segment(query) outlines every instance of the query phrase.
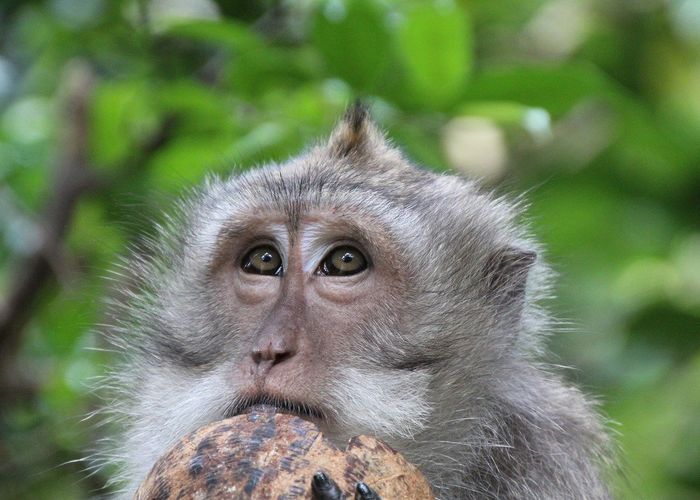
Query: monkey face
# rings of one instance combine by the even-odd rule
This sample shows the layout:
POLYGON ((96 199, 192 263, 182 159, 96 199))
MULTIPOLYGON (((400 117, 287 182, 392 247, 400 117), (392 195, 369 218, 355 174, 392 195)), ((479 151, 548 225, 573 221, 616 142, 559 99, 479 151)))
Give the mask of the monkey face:
POLYGON ((356 433, 358 428, 376 433, 384 425, 387 430, 381 434, 408 433, 416 430, 394 425, 399 411, 413 416, 409 419, 414 425, 425 413, 425 399, 418 389, 426 389, 427 377, 416 369, 402 371, 391 368, 406 360, 399 351, 407 351, 411 336, 402 334, 410 314, 413 274, 418 265, 405 251, 405 235, 398 234, 385 198, 367 189, 361 209, 347 198, 345 187, 333 180, 339 173, 327 169, 314 173, 314 180, 293 170, 286 172, 255 171, 228 188, 235 192, 236 204, 222 203, 209 216, 219 218, 210 253, 201 257, 202 268, 193 274, 207 277, 196 302, 171 307, 172 315, 180 317, 187 309, 200 323, 194 331, 173 335, 173 323, 168 329, 170 336, 162 345, 175 364, 202 359, 203 364, 191 367, 207 377, 210 372, 220 378, 224 416, 235 415, 256 404, 270 404, 314 420, 329 434, 356 433), (348 411, 349 405, 374 400, 377 409, 371 421, 362 411, 348 411), (277 200, 276 194, 294 186, 302 186, 294 199, 277 200), (386 387, 398 386, 386 394, 386 387))
POLYGON ((214 277, 219 294, 223 299, 220 306, 238 324, 235 353, 229 361, 236 388, 236 397, 227 413, 236 414, 254 404, 267 403, 317 419, 322 424, 330 425, 340 411, 331 394, 342 366, 357 363, 356 358, 371 355, 370 323, 379 320, 396 325, 396 310, 404 303, 397 283, 408 278, 399 256, 392 256, 382 250, 393 246, 388 232, 376 234, 376 226, 369 217, 363 219, 337 206, 332 210, 314 209, 301 213, 294 226, 283 213, 269 214, 265 217, 245 215, 255 220, 247 226, 245 238, 221 238, 214 277))

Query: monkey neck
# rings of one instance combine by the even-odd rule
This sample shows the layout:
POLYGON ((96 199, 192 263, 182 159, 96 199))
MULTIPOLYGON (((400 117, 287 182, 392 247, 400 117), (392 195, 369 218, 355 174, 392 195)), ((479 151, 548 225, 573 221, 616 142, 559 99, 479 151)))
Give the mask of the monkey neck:
POLYGON ((529 365, 515 378, 508 383, 501 383, 497 392, 489 390, 475 391, 458 400, 437 402, 429 426, 412 440, 392 441, 392 445, 406 454, 427 476, 439 497, 454 498, 556 498, 576 497, 609 498, 609 492, 601 480, 601 464, 590 457, 602 457, 602 463, 610 456, 609 441, 593 410, 579 391, 564 384, 556 376, 529 365))

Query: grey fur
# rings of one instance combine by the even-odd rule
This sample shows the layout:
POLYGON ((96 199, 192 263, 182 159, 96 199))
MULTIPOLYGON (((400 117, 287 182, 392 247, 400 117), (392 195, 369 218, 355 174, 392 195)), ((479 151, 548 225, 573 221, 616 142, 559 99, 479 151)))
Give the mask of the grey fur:
POLYGON ((111 309, 113 325, 107 336, 123 356, 105 385, 114 391, 105 411, 124 428, 101 460, 120 464, 121 474, 114 479, 131 495, 158 456, 186 432, 227 415, 235 401, 236 383, 228 378, 227 361, 241 354, 240 338, 248 334, 241 325, 243 312, 226 312, 215 276, 228 240, 242 237, 249 214, 281 214, 292 231, 309 211, 339 212, 352 222, 373 221, 362 237, 393 255, 404 271, 395 291, 377 299, 380 314, 363 325, 359 342, 335 346, 339 360, 320 390, 325 391, 334 425, 325 431, 339 442, 354 434, 373 433, 389 442, 423 470, 440 498, 609 498, 603 472, 609 464, 610 440, 593 404, 541 362, 543 339, 551 328, 547 314, 537 305, 549 295, 550 272, 542 259, 542 250, 518 220, 522 207, 480 189, 475 183, 455 176, 437 174, 415 167, 383 137, 361 107, 354 106, 336 128, 327 144, 319 145, 281 165, 272 164, 225 179, 211 178, 179 205, 178 209, 145 248, 135 252, 122 268, 127 284, 111 309))

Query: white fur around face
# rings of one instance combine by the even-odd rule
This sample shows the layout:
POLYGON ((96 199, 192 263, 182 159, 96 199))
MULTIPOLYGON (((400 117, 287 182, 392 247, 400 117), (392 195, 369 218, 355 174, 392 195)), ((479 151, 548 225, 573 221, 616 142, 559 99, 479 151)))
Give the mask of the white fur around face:
POLYGON ((128 475, 130 479, 128 493, 133 494, 137 486, 145 477, 157 459, 186 434, 206 424, 222 418, 231 395, 227 395, 230 385, 225 368, 204 374, 192 374, 179 370, 154 370, 149 374, 145 384, 140 389, 140 398, 133 410, 135 418, 125 448, 128 454, 126 460, 130 468, 128 475))
POLYGON ((428 385, 430 378, 428 374, 418 371, 399 374, 374 370, 365 370, 352 367, 346 367, 339 371, 338 383, 332 388, 332 394, 338 408, 342 408, 343 412, 336 416, 340 428, 348 431, 349 437, 360 432, 388 438, 400 438, 409 439, 422 430, 431 410, 426 398, 428 385))

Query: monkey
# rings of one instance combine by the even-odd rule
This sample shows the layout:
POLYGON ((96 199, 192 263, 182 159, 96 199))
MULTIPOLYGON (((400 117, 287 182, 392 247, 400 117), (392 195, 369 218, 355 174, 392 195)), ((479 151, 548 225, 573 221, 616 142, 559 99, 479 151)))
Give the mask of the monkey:
MULTIPOLYGON (((605 477, 614 462, 610 436, 595 403, 545 363, 545 341, 554 324, 543 303, 550 297, 553 274, 543 258, 544 250, 522 220, 523 204, 497 195, 470 179, 414 165, 380 130, 363 104, 352 105, 327 138, 283 163, 271 163, 224 178, 211 176, 181 200, 143 247, 125 260, 123 294, 111 305, 108 338, 121 354, 105 385, 113 390, 106 412, 122 427, 102 459, 119 464, 123 495, 132 495, 158 457, 183 435, 207 423, 243 413, 256 405, 270 405, 315 421, 326 436, 340 444, 356 434, 371 434, 387 442, 423 471, 438 498, 558 499, 569 498, 603 499, 612 496, 605 477)), ((333 487, 332 479, 320 473, 313 477, 315 491, 333 487)), ((374 498, 370 485, 361 484, 358 498, 374 498)))

